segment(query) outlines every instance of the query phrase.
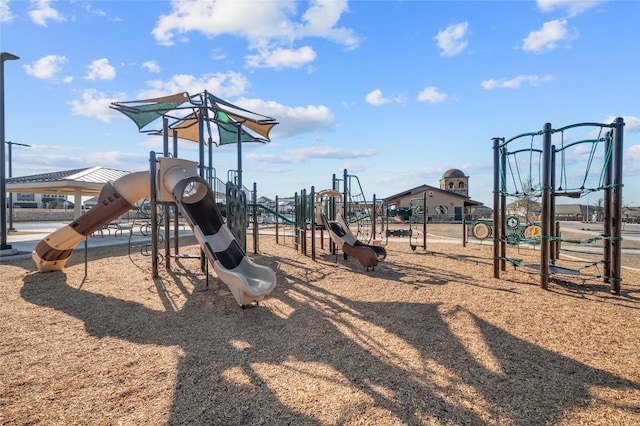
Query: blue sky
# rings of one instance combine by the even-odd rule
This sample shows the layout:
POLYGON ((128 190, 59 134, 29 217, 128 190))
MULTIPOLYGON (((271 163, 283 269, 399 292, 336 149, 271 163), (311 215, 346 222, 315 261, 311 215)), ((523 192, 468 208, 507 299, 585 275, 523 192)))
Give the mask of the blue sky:
MULTIPOLYGON (((583 122, 609 123, 617 116, 624 117, 624 204, 640 206, 640 2, 634 1, 315 1, 48 1, 0 0, 0 48, 21 58, 5 63, 5 136, 8 141, 30 144, 32 148, 13 147, 13 176, 96 166, 134 171, 147 169, 150 150, 162 151, 162 138, 140 134, 132 121, 109 107, 111 102, 205 90, 245 108, 278 119, 270 144, 243 144, 243 182, 248 186, 257 181, 259 195, 284 197, 314 185, 317 191, 330 187, 332 174, 342 175, 344 168, 359 178, 366 195, 381 198, 423 184, 437 186, 444 171, 456 167, 469 176, 471 198, 492 206, 493 164, 491 137, 509 137, 541 130, 547 121, 555 128, 583 122)), ((214 165, 220 178, 236 167, 236 149, 234 145, 214 148, 214 165)), ((580 151, 567 153, 567 171, 579 181, 589 159, 580 151)), ((197 144, 180 141, 180 157, 197 160, 197 144)), ((576 130, 563 135, 565 142, 586 138, 576 130)), ((600 193, 589 196, 593 205, 600 193)))

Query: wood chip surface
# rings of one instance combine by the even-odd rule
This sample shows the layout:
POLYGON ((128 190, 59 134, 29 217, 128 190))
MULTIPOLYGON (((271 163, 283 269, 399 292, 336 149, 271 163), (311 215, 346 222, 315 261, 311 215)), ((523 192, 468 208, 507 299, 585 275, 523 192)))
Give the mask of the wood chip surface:
MULTIPOLYGON (((623 269, 622 295, 614 296, 602 279, 553 278, 547 291, 540 288, 537 271, 508 266, 499 279, 493 278, 492 244, 429 244, 412 252, 408 243, 390 242, 386 247, 389 256, 372 271, 366 271, 354 258, 344 259, 318 247, 316 261, 296 251, 291 244, 276 244, 273 236, 260 236, 258 255, 248 246, 250 258, 277 271, 278 284, 271 296, 257 306, 242 310, 211 268, 209 279, 200 268, 199 249, 191 239, 185 239, 179 253, 196 257, 172 259, 169 271, 161 262, 159 278, 151 278, 151 259, 135 247, 118 246, 89 250, 86 278, 83 249, 78 247, 64 272, 37 273, 31 260, 2 262, 0 293, 0 424, 5 425, 580 425, 640 425, 640 271, 623 269)), ((520 249, 518 255, 526 263, 535 263, 539 255, 535 250, 520 249)))

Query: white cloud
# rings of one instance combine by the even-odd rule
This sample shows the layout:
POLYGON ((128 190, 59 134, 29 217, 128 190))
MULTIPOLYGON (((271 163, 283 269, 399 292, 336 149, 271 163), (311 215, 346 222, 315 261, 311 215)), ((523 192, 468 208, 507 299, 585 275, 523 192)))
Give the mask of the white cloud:
MULTIPOLYGON (((144 165, 149 161, 148 154, 139 154, 127 152, 116 153, 112 152, 107 152, 103 153, 92 150, 84 152, 68 153, 55 155, 49 154, 43 154, 40 149, 36 155, 23 156, 21 170, 26 174, 35 174, 65 170, 84 168, 91 166, 105 166, 116 169, 123 170, 144 170, 144 165)), ((49 151, 70 151, 62 146, 50 146, 54 149, 49 148, 49 151)), ((48 146, 40 145, 43 149, 48 146)))
POLYGON ((30 65, 25 65, 23 68, 27 74, 37 78, 47 80, 55 78, 62 69, 61 65, 66 62, 66 56, 53 55, 48 55, 39 59, 30 65))
POLYGON ((275 69, 290 68, 299 68, 309 63, 313 62, 316 58, 316 53, 310 46, 304 46, 298 49, 291 49, 277 48, 272 50, 266 49, 259 49, 259 53, 255 55, 248 55, 245 57, 247 66, 255 68, 271 68, 275 69))
POLYGON ((335 42, 341 44, 350 49, 356 48, 360 44, 360 40, 351 29, 336 26, 342 14, 348 11, 348 0, 317 0, 309 3, 309 9, 305 12, 302 19, 305 23, 296 29, 296 38, 309 37, 307 36, 326 38, 335 42))
POLYGON ((173 9, 169 14, 160 16, 155 27, 152 31, 153 35, 160 44, 173 45, 175 34, 183 34, 195 31, 202 33, 209 37, 213 37, 224 34, 230 34, 251 39, 279 37, 292 30, 292 24, 288 19, 289 14, 295 13, 295 3, 291 1, 273 2, 232 2, 215 0, 211 1, 190 0, 172 2, 173 9), (273 23, 281 23, 280 27, 273 23), (249 15, 253 19, 246 19, 249 15))
POLYGON ((600 0, 537 0, 538 9, 544 12, 551 12, 557 9, 566 9, 570 17, 575 16, 606 1, 600 0))
POLYGON ((377 106, 389 103, 393 102, 392 101, 391 99, 383 97, 382 95, 382 91, 378 89, 376 89, 371 92, 367 94, 365 98, 366 102, 372 105, 377 106))
POLYGON ((88 71, 84 78, 90 80, 112 80, 116 75, 116 71, 114 67, 110 65, 108 59, 103 58, 95 60, 87 67, 88 71))
POLYGON ((340 159, 351 159, 359 157, 370 157, 378 153, 377 148, 357 149, 347 149, 323 146, 318 147, 292 148, 284 151, 291 154, 298 159, 321 158, 340 159))
POLYGON ((113 96, 108 96, 104 93, 98 91, 94 89, 86 90, 82 93, 81 99, 71 101, 70 103, 73 115, 78 115, 95 118, 105 122, 110 122, 115 119, 122 119, 126 118, 123 114, 109 107, 112 102, 121 101, 126 99, 126 95, 122 94, 117 94, 113 96))
MULTIPOLYGON (((626 116, 622 116, 625 124, 624 129, 624 133, 633 133, 640 132, 640 117, 626 116)), ((618 116, 609 116, 605 119, 604 123, 613 123, 618 116)))
POLYGON ((66 169, 86 168, 88 166, 100 165, 122 170, 140 170, 148 160, 148 154, 123 151, 111 151, 101 152, 94 149, 95 147, 87 151, 73 147, 58 145, 37 145, 38 154, 24 156, 23 162, 30 165, 24 170, 29 170, 35 173, 51 172, 66 169), (42 152, 61 152, 63 154, 47 154, 42 152))
POLYGON ((211 58, 214 60, 220 60, 225 59, 227 55, 222 49, 218 48, 213 48, 211 54, 211 58))
POLYGON ((627 160, 640 162, 640 145, 634 145, 629 147, 625 156, 626 161, 627 160))
POLYGON ((309 147, 286 149, 283 154, 273 154, 251 153, 246 156, 255 161, 267 163, 300 163, 310 159, 347 159, 352 160, 355 158, 370 157, 375 155, 379 152, 376 148, 362 149, 346 149, 324 146, 309 147))
POLYGON ((464 23, 453 24, 441 31, 434 37, 440 50, 440 56, 454 56, 463 52, 466 47, 467 47, 468 43, 465 37, 467 35, 468 27, 468 22, 462 22, 464 23))
POLYGON ((149 89, 142 91, 137 94, 137 98, 150 98, 160 96, 164 96, 168 93, 175 93, 186 92, 195 94, 207 90, 212 93, 221 98, 226 98, 239 96, 245 93, 249 84, 246 78, 241 74, 231 71, 225 73, 205 74, 199 77, 186 74, 178 74, 174 75, 168 80, 152 80, 147 82, 149 89))
POLYGON ((10 0, 0 1, 0 23, 11 23, 14 17, 9 6, 10 0))
POLYGON ((152 73, 158 73, 160 72, 160 68, 156 61, 151 60, 144 62, 141 66, 142 68, 152 73))
POLYGON ((510 79, 502 78, 498 80, 494 79, 485 80, 481 82, 482 87, 489 90, 498 88, 507 89, 515 89, 520 87, 524 83, 528 83, 532 86, 536 86, 542 83, 552 81, 553 77, 547 74, 541 77, 536 75, 518 75, 517 77, 510 79))
POLYGON ((315 54, 309 47, 295 48, 293 43, 306 37, 317 37, 327 39, 351 49, 356 48, 361 42, 351 29, 336 26, 341 16, 348 10, 347 0, 318 0, 310 2, 309 8, 296 20, 297 8, 301 3, 291 0, 251 2, 220 0, 184 0, 172 2, 172 11, 168 14, 160 16, 152 34, 160 44, 172 45, 176 35, 184 35, 190 32, 199 32, 208 37, 228 34, 247 39, 250 50, 256 50, 259 54, 247 56, 249 66, 298 67, 315 59, 315 54))
POLYGON ((523 40, 521 48, 525 51, 538 52, 552 50, 557 47, 559 42, 567 42, 577 38, 577 33, 570 33, 567 28, 568 20, 554 20, 543 23, 541 30, 533 31, 523 40))
POLYGON ((571 159, 575 161, 579 159, 583 160, 588 158, 588 157, 591 153, 593 148, 592 144, 583 143, 576 145, 573 149, 571 159))
POLYGON ((61 22, 67 21, 57 10, 51 7, 52 0, 30 0, 30 9, 28 13, 32 21, 36 24, 47 27, 48 21, 61 22))
MULTIPOLYGON (((623 132, 626 134, 631 133, 640 133, 640 118, 632 116, 621 116, 624 122, 623 132)), ((587 137, 594 139, 599 137, 603 137, 606 132, 613 129, 596 128, 588 132, 587 137)), ((606 124, 610 124, 614 123, 618 116, 610 115, 600 122, 606 124)))
POLYGON ((374 164, 370 162, 364 162, 359 160, 357 161, 348 161, 341 165, 338 169, 343 169, 341 170, 347 169, 350 174, 364 172, 374 167, 374 164))
POLYGON ((106 17, 107 15, 105 11, 101 9, 94 9, 93 5, 89 3, 85 3, 82 7, 84 8, 84 10, 90 13, 97 15, 97 16, 106 17))
POLYGON ((134 161, 134 163, 142 163, 143 160, 148 159, 148 155, 123 151, 107 151, 101 152, 92 151, 84 154, 85 161, 90 164, 99 164, 103 166, 118 167, 122 167, 122 165, 134 161))
POLYGON ((294 162, 292 155, 279 154, 255 153, 247 153, 247 158, 255 161, 263 163, 278 164, 286 164, 294 162))
POLYGON ((39 153, 41 152, 45 152, 49 151, 58 153, 63 152, 77 152, 82 150, 82 148, 77 146, 62 145, 52 144, 54 145, 44 144, 39 144, 31 144, 31 149, 39 153))
POLYGON ((425 88, 417 95, 417 100, 422 102, 437 103, 443 102, 450 99, 449 95, 445 93, 439 92, 437 86, 430 86, 425 88))
POLYGON ((274 138, 280 138, 321 131, 328 131, 333 127, 335 118, 330 109, 322 105, 309 105, 302 107, 289 107, 273 101, 265 101, 257 99, 243 99, 233 101, 234 104, 246 109, 252 111, 268 116, 277 118, 279 124, 272 129, 271 136, 274 138))
POLYGON ((382 96, 382 90, 376 89, 371 92, 365 96, 365 101, 371 105, 375 106, 379 106, 384 104, 393 103, 401 103, 405 102, 405 97, 401 95, 396 96, 393 98, 389 98, 382 96))

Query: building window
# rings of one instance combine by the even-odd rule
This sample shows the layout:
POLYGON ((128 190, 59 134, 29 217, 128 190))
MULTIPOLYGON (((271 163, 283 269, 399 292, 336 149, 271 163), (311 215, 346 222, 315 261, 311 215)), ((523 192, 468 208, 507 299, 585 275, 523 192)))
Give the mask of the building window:
POLYGON ((449 189, 453 189, 454 188, 454 184, 453 182, 449 182, 448 187, 449 185, 449 189))
POLYGON ((464 189, 465 184, 463 183, 465 182, 459 182, 459 189, 464 189))

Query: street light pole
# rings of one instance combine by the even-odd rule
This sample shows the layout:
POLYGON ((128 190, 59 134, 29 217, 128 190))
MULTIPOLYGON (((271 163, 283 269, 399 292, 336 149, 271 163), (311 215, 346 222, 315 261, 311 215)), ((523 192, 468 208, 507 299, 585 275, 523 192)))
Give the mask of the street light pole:
MULTIPOLYGON (((8 141, 4 142, 8 145, 8 176, 10 180, 12 177, 12 146, 15 145, 26 147, 31 147, 31 145, 19 143, 8 141)), ((13 194, 9 194, 9 221, 8 232, 16 231, 13 225, 13 194)))
POLYGON ((0 252, 4 250, 10 250, 12 246, 7 244, 6 200, 6 187, 5 164, 5 133, 4 110, 4 62, 10 60, 16 60, 20 57, 7 52, 1 52, 0 55, 0 142, 2 145, 0 151, 0 229, 0 252))

